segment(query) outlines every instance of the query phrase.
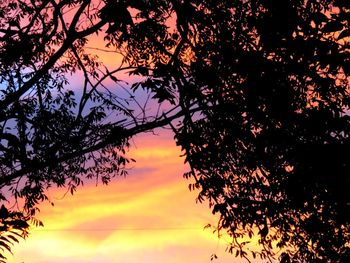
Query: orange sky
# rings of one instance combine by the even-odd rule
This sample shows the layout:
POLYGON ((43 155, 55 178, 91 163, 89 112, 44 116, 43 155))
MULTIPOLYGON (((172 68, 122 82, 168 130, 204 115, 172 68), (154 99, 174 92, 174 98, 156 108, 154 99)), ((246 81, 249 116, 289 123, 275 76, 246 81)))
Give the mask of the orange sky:
MULTIPOLYGON (((8 255, 8 263, 53 263, 57 262, 86 263, 98 262, 117 263, 197 263, 210 262, 210 257, 214 252, 219 258, 211 262, 227 263, 242 262, 225 251, 227 239, 218 239, 211 229, 204 230, 204 226, 209 223, 215 224, 218 218, 211 214, 207 204, 196 204, 195 200, 197 193, 188 191, 188 185, 190 181, 183 179, 182 175, 186 168, 179 148, 177 148, 171 135, 163 130, 159 136, 148 134, 141 135, 134 139, 134 143, 129 155, 137 161, 126 178, 116 178, 107 186, 90 183, 79 189, 74 196, 67 194, 63 199, 64 191, 60 190, 53 190, 48 194, 56 206, 45 203, 40 206, 41 211, 38 217, 45 223, 43 228, 32 229, 29 238, 14 246, 13 255, 8 255)), ((91 53, 96 53, 111 71, 120 65, 120 56, 111 53, 98 51, 91 49, 91 53)), ((95 48, 104 48, 102 40, 97 37, 93 36, 88 46, 95 48)), ((70 76, 72 89, 79 88, 80 80, 80 75, 70 76)))
POLYGON ((107 186, 84 185, 74 196, 68 195, 62 199, 63 192, 56 190, 51 192, 50 196, 55 203, 54 208, 47 204, 42 205, 39 217, 44 221, 45 227, 32 230, 29 238, 14 247, 14 256, 9 255, 9 262, 13 263, 76 262, 117 262, 130 263, 149 262, 170 263, 185 262, 197 263, 210 262, 210 255, 215 252, 220 258, 214 262, 242 262, 225 252, 225 241, 217 239, 210 229, 202 229, 208 223, 216 223, 216 217, 212 215, 206 204, 195 204, 196 193, 188 190, 188 181, 181 177, 186 168, 180 155, 180 149, 175 146, 171 136, 163 135, 158 136, 150 135, 140 136, 134 140, 135 144, 129 155, 138 160, 126 178, 117 178, 107 186))

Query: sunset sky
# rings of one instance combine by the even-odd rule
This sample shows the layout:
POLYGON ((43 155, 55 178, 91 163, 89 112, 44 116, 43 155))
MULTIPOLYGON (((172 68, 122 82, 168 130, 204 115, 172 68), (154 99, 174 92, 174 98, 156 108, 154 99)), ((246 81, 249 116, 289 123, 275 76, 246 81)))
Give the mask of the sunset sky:
POLYGON ((220 257, 212 262, 242 262, 225 252, 227 239, 218 240, 217 235, 212 233, 211 229, 204 229, 206 223, 216 223, 216 216, 212 215, 207 204, 195 204, 196 193, 188 190, 188 181, 182 178, 182 173, 186 170, 180 150, 174 143, 170 134, 165 131, 160 131, 158 135, 145 134, 134 139, 130 150, 129 155, 137 160, 129 174, 126 178, 116 178, 108 186, 98 185, 91 183, 84 186, 73 196, 67 194, 63 199, 64 191, 60 190, 54 190, 49 193, 50 197, 55 204, 54 208, 48 203, 41 205, 41 212, 39 218, 44 221, 45 227, 33 229, 29 238, 14 247, 14 256, 9 255, 9 262, 13 263, 76 262, 123 262, 127 263, 152 262, 167 263, 188 262, 197 263, 210 262, 210 255, 215 253, 220 257))
MULTIPOLYGON (((65 189, 54 189, 49 192, 49 196, 55 205, 51 206, 48 202, 41 204, 38 218, 43 221, 44 227, 31 229, 29 238, 15 245, 13 249, 13 255, 7 255, 9 263, 56 263, 60 262, 85 263, 95 262, 136 263, 144 262, 149 263, 199 263, 208 262, 233 263, 242 261, 225 251, 227 244, 230 240, 226 237, 219 239, 212 229, 203 229, 209 223, 216 225, 218 217, 212 214, 207 203, 200 204, 195 201, 198 193, 189 191, 188 186, 190 182, 182 177, 186 169, 180 150, 175 144, 171 133, 166 130, 157 130, 157 135, 149 134, 142 134, 132 140, 130 152, 128 156, 137 160, 127 177, 116 178, 108 185, 97 185, 93 182, 88 182, 73 195, 65 194, 65 189), (218 259, 211 261, 211 254, 216 254, 218 259)), ((121 57, 112 53, 99 51, 105 44, 101 38, 92 37, 88 45, 92 53, 96 54, 111 71, 120 65, 121 57)), ((80 75, 72 75, 69 88, 77 89, 82 81, 80 75)))
POLYGON ((349 159, 342 152, 349 150, 350 126, 350 1, 190 1, 184 0, 162 1, 130 0, 0 0, 0 263, 265 263, 290 262, 350 262, 349 199, 349 159), (191 190, 194 182, 203 189, 191 190), (184 173, 199 177, 186 179, 184 173), (211 208, 204 196, 210 196, 211 208), (185 158, 191 163, 191 174, 185 158), (218 234, 216 227, 225 228, 218 234))

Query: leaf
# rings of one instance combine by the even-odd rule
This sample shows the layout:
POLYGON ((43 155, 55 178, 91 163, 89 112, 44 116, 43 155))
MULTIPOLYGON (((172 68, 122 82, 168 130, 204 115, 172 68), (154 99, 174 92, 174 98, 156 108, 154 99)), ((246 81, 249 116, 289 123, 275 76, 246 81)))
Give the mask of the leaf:
POLYGON ((321 24, 323 22, 327 22, 329 19, 326 15, 320 12, 314 14, 313 13, 312 18, 316 24, 321 24))
POLYGON ((175 99, 174 95, 170 92, 164 87, 160 87, 153 91, 155 92, 155 93, 152 98, 158 99, 158 102, 161 103, 164 101, 168 101, 172 104, 175 104, 174 99, 175 99))
POLYGON ((0 212, 0 218, 5 219, 8 217, 9 213, 7 209, 4 205, 1 205, 0 212))
POLYGON ((11 239, 15 242, 18 243, 19 241, 17 238, 12 235, 8 235, 7 237, 11 239))
POLYGON ((2 241, 0 241, 0 248, 3 252, 6 248, 7 251, 11 252, 11 247, 6 243, 2 241))
POLYGON ((213 259, 218 259, 217 255, 216 254, 212 254, 211 257, 211 261, 215 260, 213 259))
POLYGON ((252 251, 251 252, 254 259, 256 258, 256 252, 252 251))
POLYGON ((116 83, 120 82, 121 80, 117 78, 111 74, 108 76, 116 83))
POLYGON ((129 75, 136 75, 145 76, 149 76, 149 71, 147 67, 140 66, 135 69, 129 72, 129 75))
POLYGON ((337 39, 339 40, 345 38, 349 37, 350 35, 350 29, 346 29, 342 31, 339 35, 337 39))
POLYGON ((338 7, 350 9, 350 1, 346 0, 335 0, 334 2, 334 6, 338 6, 338 7))
POLYGON ((322 29, 323 33, 329 33, 334 32, 341 31, 344 27, 342 23, 336 20, 332 20, 332 21, 326 24, 322 29))

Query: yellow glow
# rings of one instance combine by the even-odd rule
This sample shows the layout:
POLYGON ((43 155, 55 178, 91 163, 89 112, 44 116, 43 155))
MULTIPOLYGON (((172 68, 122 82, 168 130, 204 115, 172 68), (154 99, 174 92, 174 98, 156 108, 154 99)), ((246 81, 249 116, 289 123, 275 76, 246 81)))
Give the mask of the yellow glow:
POLYGON ((28 239, 22 242, 14 248, 14 256, 9 255, 9 262, 41 263, 48 262, 119 262, 127 263, 146 262, 173 263, 184 262, 195 263, 210 262, 210 256, 215 252, 220 258, 214 262, 241 262, 224 251, 226 247, 224 240, 218 240, 215 234, 209 229, 204 230, 204 226, 208 223, 216 223, 216 218, 210 212, 206 205, 195 204, 196 193, 188 192, 188 182, 181 177, 186 168, 183 163, 180 150, 174 146, 172 140, 154 136, 142 136, 135 140, 135 147, 130 152, 130 156, 138 160, 126 178, 117 178, 108 186, 88 184, 80 189, 74 196, 67 196, 61 199, 65 192, 58 190, 50 191, 50 196, 55 205, 43 204, 41 208, 40 218, 44 221, 45 227, 34 229, 28 239))

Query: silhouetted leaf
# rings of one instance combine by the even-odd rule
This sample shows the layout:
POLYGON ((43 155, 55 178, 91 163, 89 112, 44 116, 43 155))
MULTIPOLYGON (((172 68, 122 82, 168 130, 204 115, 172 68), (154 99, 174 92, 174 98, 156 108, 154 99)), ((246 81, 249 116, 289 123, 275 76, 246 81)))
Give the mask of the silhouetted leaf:
POLYGON ((338 40, 349 37, 350 35, 350 30, 348 29, 343 30, 340 34, 339 33, 338 40))
POLYGON ((326 23, 324 27, 322 29, 323 32, 326 33, 336 32, 341 31, 344 27, 341 22, 340 22, 336 20, 331 20, 330 22, 326 23))

